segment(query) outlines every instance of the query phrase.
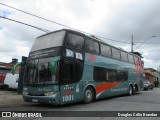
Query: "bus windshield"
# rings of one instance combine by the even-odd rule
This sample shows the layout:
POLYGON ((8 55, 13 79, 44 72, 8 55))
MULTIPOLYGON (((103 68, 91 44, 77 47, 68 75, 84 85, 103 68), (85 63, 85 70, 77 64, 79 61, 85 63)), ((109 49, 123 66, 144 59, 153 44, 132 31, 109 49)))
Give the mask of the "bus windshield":
POLYGON ((56 74, 58 66, 58 61, 54 61, 54 58, 52 57, 48 57, 50 58, 45 58, 32 60, 28 61, 26 66, 25 73, 24 83, 29 84, 52 84, 57 83, 56 78, 56 74))
POLYGON ((32 47, 30 52, 34 52, 35 51, 44 49, 48 48, 59 47, 57 46, 62 46, 63 40, 64 40, 65 32, 66 31, 61 31, 52 33, 42 36, 38 37, 34 43, 32 47))

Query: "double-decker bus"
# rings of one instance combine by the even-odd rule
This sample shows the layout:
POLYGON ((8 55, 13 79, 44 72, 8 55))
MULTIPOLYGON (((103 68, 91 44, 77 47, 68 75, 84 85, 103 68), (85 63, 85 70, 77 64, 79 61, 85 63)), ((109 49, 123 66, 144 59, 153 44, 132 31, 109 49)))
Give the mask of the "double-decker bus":
POLYGON ((73 30, 63 29, 64 30, 55 31, 41 36, 36 39, 30 51, 25 67, 24 83, 23 92, 23 97, 24 101, 29 102, 43 103, 52 104, 65 104, 83 101, 86 103, 90 103, 94 100, 107 97, 120 95, 125 94, 131 95, 135 94, 139 91, 143 90, 143 65, 140 57, 134 54, 124 51, 123 49, 117 48, 102 41, 94 37, 86 35, 82 33, 73 30))

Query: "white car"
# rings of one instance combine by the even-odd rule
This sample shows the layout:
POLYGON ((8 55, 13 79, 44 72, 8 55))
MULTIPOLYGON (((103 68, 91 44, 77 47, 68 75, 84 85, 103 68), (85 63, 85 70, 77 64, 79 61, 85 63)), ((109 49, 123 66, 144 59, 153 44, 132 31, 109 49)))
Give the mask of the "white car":
POLYGON ((14 74, 14 75, 10 73, 7 73, 4 81, 4 89, 8 90, 8 89, 12 88, 10 89, 17 89, 18 88, 18 84, 19 74, 14 74))

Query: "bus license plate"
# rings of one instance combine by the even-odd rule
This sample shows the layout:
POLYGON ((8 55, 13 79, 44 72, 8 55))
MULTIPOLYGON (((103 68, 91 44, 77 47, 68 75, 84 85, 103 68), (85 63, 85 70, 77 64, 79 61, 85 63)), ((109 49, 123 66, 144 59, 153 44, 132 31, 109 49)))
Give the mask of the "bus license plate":
POLYGON ((37 103, 38 101, 38 99, 32 99, 32 103, 33 102, 37 103))

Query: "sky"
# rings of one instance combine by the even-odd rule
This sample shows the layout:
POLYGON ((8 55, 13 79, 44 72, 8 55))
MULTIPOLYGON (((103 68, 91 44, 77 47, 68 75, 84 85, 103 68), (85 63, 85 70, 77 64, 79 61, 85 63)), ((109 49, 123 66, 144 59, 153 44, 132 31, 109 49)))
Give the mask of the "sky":
MULTIPOLYGON (((160 40, 160 6, 160 0, 0 0, 1 3, 8 5, 27 12, 37 15, 42 17, 73 28, 99 36, 116 40, 123 42, 117 42, 110 40, 104 39, 104 41, 112 45, 123 49, 129 52, 131 51, 131 37, 133 34, 133 40, 135 45, 133 50, 142 54, 144 62, 144 66, 147 68, 152 68, 157 69, 160 65, 160 40)), ((23 25, 4 19, 0 18, 0 62, 11 62, 12 58, 18 58, 20 63, 22 56, 28 56, 29 52, 34 41, 37 37, 45 33, 45 32, 23 25)), ((65 27, 45 21, 40 19, 23 13, 2 5, 0 4, 0 15, 4 17, 16 20, 32 25, 51 31, 53 31, 65 28, 65 27)))

